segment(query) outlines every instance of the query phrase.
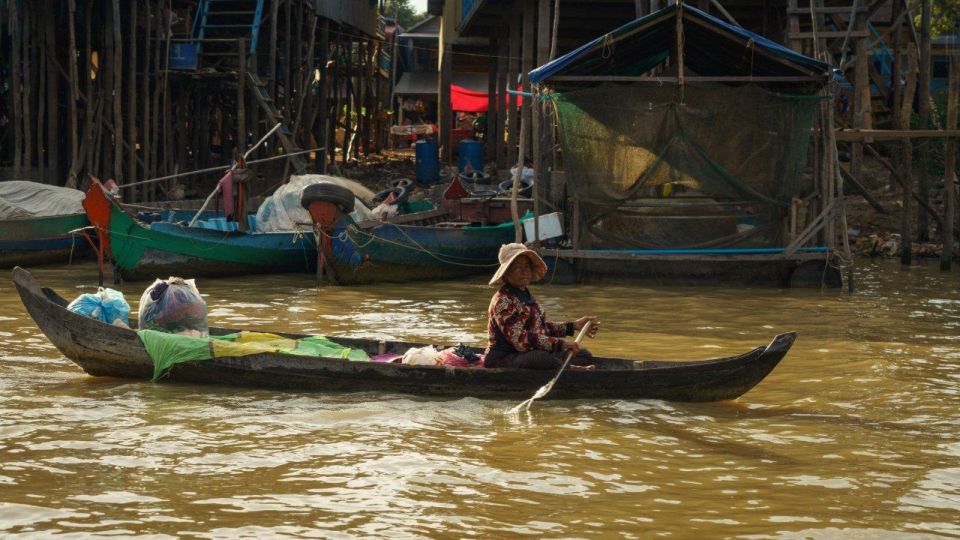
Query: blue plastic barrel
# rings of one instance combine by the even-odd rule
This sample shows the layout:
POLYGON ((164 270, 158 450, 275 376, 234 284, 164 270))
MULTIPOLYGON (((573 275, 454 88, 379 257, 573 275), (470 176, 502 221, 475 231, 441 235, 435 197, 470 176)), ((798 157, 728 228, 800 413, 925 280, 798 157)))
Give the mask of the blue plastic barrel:
POLYGON ((439 147, 436 141, 427 140, 419 141, 415 144, 415 172, 417 181, 423 183, 429 183, 436 182, 439 178, 439 147))
POLYGON ((460 171, 465 171, 468 164, 476 171, 481 172, 483 169, 484 153, 483 142, 470 139, 464 139, 459 142, 458 149, 459 161, 458 163, 460 171))

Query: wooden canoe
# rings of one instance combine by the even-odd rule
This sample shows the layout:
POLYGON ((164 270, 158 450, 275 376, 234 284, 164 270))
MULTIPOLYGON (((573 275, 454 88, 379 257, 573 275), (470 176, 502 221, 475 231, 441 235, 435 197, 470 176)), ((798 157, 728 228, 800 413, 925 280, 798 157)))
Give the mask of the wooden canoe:
MULTIPOLYGON (((434 396, 524 400, 553 376, 555 372, 517 369, 464 368, 440 366, 413 366, 278 354, 258 354, 239 357, 224 357, 175 365, 162 380, 195 383, 282 389, 353 392, 378 391, 434 396)), ((774 369, 793 344, 797 334, 791 332, 777 335, 771 343, 736 356, 691 362, 635 360, 597 357, 597 370, 564 372, 547 399, 658 399, 674 401, 700 402, 736 399, 752 388, 774 369)), ((153 363, 135 331, 105 324, 68 311, 64 299, 49 289, 41 288, 30 273, 20 268, 14 268, 13 280, 25 307, 40 329, 60 351, 90 375, 149 380, 153 373, 153 363)), ((409 348, 423 344, 345 338, 335 338, 342 345, 366 350, 371 355, 386 352, 401 354, 409 348)), ((211 334, 220 335, 238 331, 211 327, 211 334)), ((304 337, 294 334, 279 334, 293 338, 304 337)))

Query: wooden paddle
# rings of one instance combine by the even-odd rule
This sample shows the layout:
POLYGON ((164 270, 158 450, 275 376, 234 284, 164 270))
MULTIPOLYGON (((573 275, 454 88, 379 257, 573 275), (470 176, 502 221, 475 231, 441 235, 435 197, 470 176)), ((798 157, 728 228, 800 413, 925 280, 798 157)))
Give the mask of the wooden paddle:
MULTIPOLYGON (((534 400, 544 397, 551 391, 554 385, 572 358, 573 356, 573 350, 568 350, 565 356, 564 361, 557 373, 549 382, 537 390, 531 398, 521 403, 508 411, 514 413, 518 412, 522 409, 528 409, 534 400)), ((587 335, 593 323, 592 321, 587 321, 582 328, 575 339, 575 342, 579 345, 584 337, 587 335)))

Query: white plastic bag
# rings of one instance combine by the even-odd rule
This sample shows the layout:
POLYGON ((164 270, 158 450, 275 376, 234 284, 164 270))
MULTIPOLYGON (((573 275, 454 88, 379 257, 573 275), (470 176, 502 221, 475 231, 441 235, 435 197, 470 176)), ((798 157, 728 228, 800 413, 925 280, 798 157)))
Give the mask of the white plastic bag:
POLYGON ((419 348, 411 348, 405 352, 401 360, 401 364, 414 365, 438 365, 442 363, 442 355, 435 347, 430 346, 419 348))

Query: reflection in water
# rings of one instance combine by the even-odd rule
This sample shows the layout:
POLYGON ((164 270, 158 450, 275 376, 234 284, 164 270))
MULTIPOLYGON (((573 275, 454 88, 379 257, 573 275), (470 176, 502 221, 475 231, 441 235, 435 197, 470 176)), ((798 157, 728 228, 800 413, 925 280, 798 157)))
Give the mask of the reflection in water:
MULTIPOLYGON (((516 403, 470 399, 432 400, 382 393, 316 394, 121 381, 88 377, 57 353, 24 312, 8 281, 0 281, 0 528, 3 536, 97 535, 222 538, 243 536, 396 537, 564 537, 731 536, 758 538, 959 536, 956 514, 960 506, 960 407, 957 327, 960 315, 956 277, 938 274, 934 265, 911 268, 865 262, 859 273, 857 294, 803 290, 667 288, 616 286, 535 287, 550 316, 559 319, 594 313, 604 319, 603 331, 589 346, 597 354, 643 358, 695 359, 743 352, 782 331, 797 330, 801 338, 782 364, 763 383, 735 403, 684 404, 649 401, 580 401, 536 403, 528 413, 504 415, 516 403)), ((482 343, 490 291, 482 281, 318 289, 302 274, 199 281, 215 325, 439 343, 482 343)), ((95 289, 95 267, 43 268, 35 275, 69 298, 95 289)), ((147 283, 126 283, 120 288, 134 303, 147 283)))

